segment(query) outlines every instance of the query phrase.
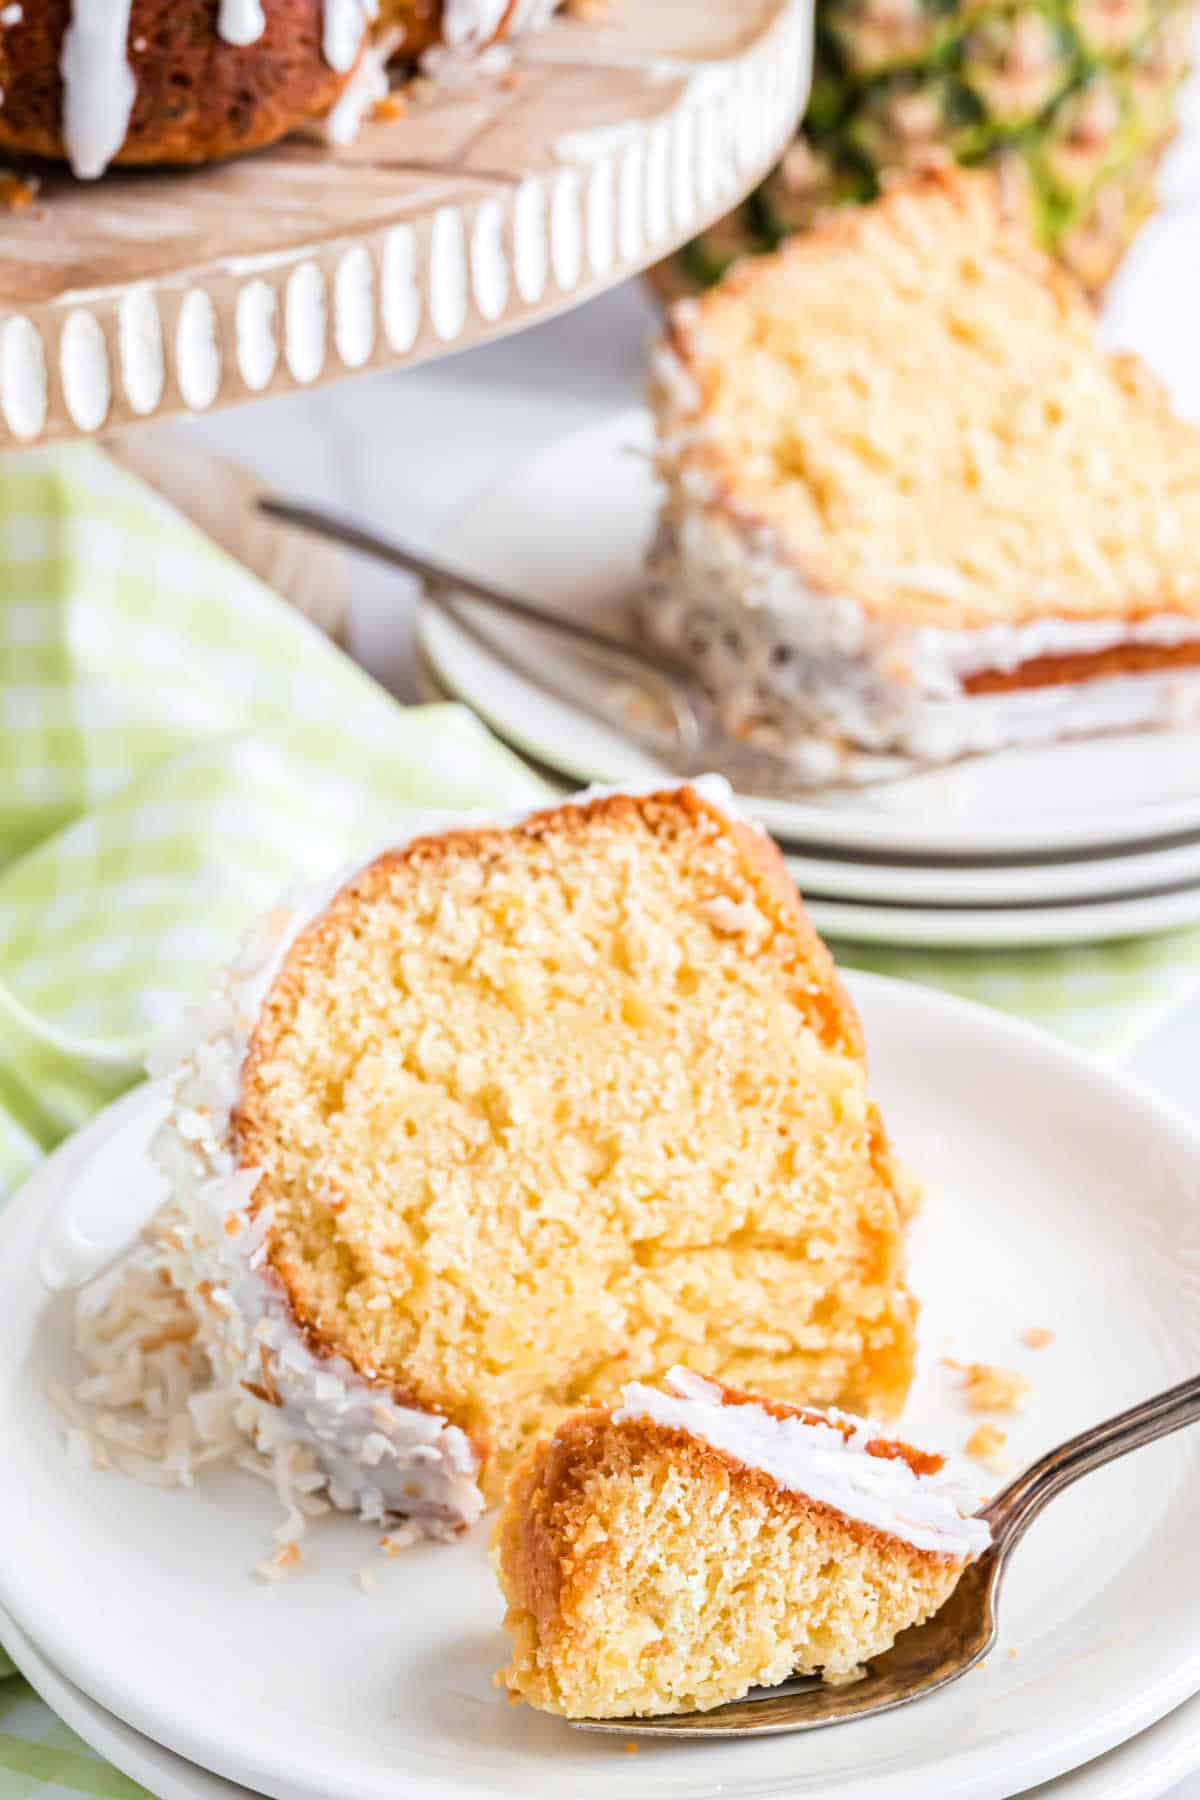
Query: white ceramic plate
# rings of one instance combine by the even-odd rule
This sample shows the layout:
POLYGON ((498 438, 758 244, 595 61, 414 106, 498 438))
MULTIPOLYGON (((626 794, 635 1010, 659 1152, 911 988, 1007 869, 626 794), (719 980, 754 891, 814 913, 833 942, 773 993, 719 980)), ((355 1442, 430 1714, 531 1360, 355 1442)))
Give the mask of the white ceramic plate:
MULTIPOLYGON (((869 901, 891 906, 1053 906, 1062 902, 1133 896, 1200 880, 1200 836, 1163 840, 1153 847, 1132 847, 1113 854, 1084 850, 1032 861, 1013 858, 980 860, 923 858, 897 862, 864 851, 787 853, 788 865, 805 896, 840 901, 869 901)), ((418 677, 423 698, 433 700, 452 698, 423 657, 418 657, 418 677)), ((539 772, 565 793, 574 785, 539 766, 539 772)))
MULTIPOLYGON (((1194 1554, 1194 1520, 1200 1500, 1200 1433, 1150 1447, 1061 1499, 1020 1549, 1005 1596, 1001 1652, 957 1688, 906 1712, 798 1740, 643 1749, 635 1765, 620 1748, 503 1701, 490 1680, 504 1653, 498 1598, 485 1568, 485 1531, 458 1546, 425 1545, 379 1568, 380 1591, 359 1593, 352 1576, 374 1556, 374 1533, 343 1519, 312 1537, 304 1575, 269 1589, 248 1578, 277 1517, 270 1493, 235 1473, 183 1495, 72 1467, 43 1386, 70 1369, 65 1303, 40 1296, 27 1276, 40 1220, 100 1139, 122 1120, 120 1103, 47 1164, 0 1219, 0 1436, 8 1466, 0 1491, 0 1601, 59 1671, 111 1712, 177 1753, 253 1789, 294 1800, 445 1800, 486 1795, 585 1800, 627 1789, 643 1800, 786 1800, 996 1800, 1079 1765, 1148 1726, 1200 1688, 1200 1566, 1194 1554)), ((1159 1103, 1029 1028, 912 986, 856 977, 880 1101, 902 1150, 929 1185, 914 1244, 914 1283, 924 1302, 924 1365, 905 1424, 916 1438, 959 1445, 971 1424, 939 1357, 945 1352, 1027 1368, 1036 1381, 1034 1403, 1011 1427, 1017 1460, 1193 1371, 1200 1360, 1200 1136, 1159 1103), (1049 1351, 1025 1351, 1017 1334, 1031 1324, 1057 1329, 1049 1351)))
POLYGON ((101 1707, 59 1673, 9 1618, 0 1616, 0 1638, 13 1663, 48 1706, 94 1750, 160 1800, 254 1800, 252 1792, 183 1759, 144 1736, 101 1707))
POLYGON ((897 905, 971 906, 1046 905, 1144 894, 1200 881, 1200 837, 1162 849, 1113 855, 1084 855, 1044 862, 960 864, 899 863, 877 858, 788 853, 788 865, 805 895, 897 905))
MULTIPOLYGON (((1200 885, 1137 893, 1138 880, 1179 878, 1193 871, 1200 877, 1200 847, 1187 843, 1167 850, 1067 857, 1039 863, 970 864, 957 859, 947 864, 904 865, 834 853, 830 856, 786 854, 786 862, 820 931, 848 941, 914 948, 1027 948, 1103 941, 1186 926, 1200 919, 1200 885), (1066 903, 1055 894, 1071 895, 1077 890, 1081 897, 1066 903)), ((448 693, 423 656, 417 668, 425 698, 446 698, 448 693)), ((567 792, 573 784, 550 775, 555 787, 567 792)))
POLYGON ((973 948, 1029 948, 1108 941, 1183 927, 1200 921, 1200 889, 1199 885, 1182 890, 1127 898, 1045 906, 967 907, 927 907, 869 904, 805 895, 807 910, 821 934, 848 941, 900 947, 973 948))
MULTIPOLYGON (((91 1747, 162 1800, 251 1800, 251 1792, 187 1761, 141 1735, 104 1710, 58 1672, 9 1620, 0 1618, 0 1633, 13 1661, 42 1698, 91 1747)), ((1195 1769, 1200 1758, 1200 1697, 1193 1697, 1145 1731, 1093 1761, 1028 1793, 1028 1800, 1157 1800, 1195 1769)), ((623 1782, 622 1792, 633 1791, 623 1782)))
MULTIPOLYGON (((162 1800, 250 1800, 251 1792, 173 1754, 108 1713, 58 1672, 9 1619, 1 1619, 0 1630, 12 1660, 42 1699, 91 1747, 162 1800)), ((1029 1800, 1157 1800, 1194 1771, 1200 1758, 1200 1698, 1188 1700, 1145 1731, 1081 1767, 1026 1792, 1029 1800)))
MULTIPOLYGON (((1094 739, 1026 751, 1010 751, 865 790, 787 802, 746 797, 748 805, 775 835, 805 845, 955 855, 1050 851, 1121 844, 1200 828, 1200 729, 1094 739)), ((636 586, 654 521, 657 489, 648 458, 651 436, 645 413, 625 413, 563 441, 478 500, 444 533, 438 547, 445 558, 494 582, 582 616, 608 613, 636 586)), ((455 624, 424 606, 417 622, 421 645, 441 683, 472 707, 514 746, 579 783, 644 778, 657 772, 653 760, 576 705, 558 701, 455 624)), ((534 642, 520 627, 504 625, 509 643, 534 642)))

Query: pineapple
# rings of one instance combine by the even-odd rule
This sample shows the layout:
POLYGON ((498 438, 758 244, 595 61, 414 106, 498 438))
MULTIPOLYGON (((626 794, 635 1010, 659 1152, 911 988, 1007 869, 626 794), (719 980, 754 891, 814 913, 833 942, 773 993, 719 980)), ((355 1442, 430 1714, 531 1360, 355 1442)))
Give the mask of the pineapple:
POLYGON ((951 161, 994 167, 1041 243, 1058 255, 1091 292, 1105 285, 1135 231, 1153 207, 1156 165, 1174 129, 1176 93, 1187 71, 1193 16, 1191 0, 817 0, 817 57, 813 90, 802 131, 780 165, 738 211, 684 250, 667 285, 708 284, 742 253, 772 247, 830 206, 869 200, 894 176, 951 161))

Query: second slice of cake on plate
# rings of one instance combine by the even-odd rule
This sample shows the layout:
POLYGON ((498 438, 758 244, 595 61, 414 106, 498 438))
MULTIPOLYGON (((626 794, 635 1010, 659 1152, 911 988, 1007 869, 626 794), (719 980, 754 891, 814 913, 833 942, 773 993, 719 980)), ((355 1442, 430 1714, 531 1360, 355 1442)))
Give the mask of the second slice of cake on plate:
POLYGON ((1102 350, 1084 295, 1004 214, 999 186, 983 175, 943 174, 900 185, 875 204, 836 215, 777 254, 740 265, 705 298, 676 307, 657 365, 655 399, 665 497, 643 617, 650 636, 695 668, 715 697, 729 730, 787 755, 799 780, 866 779, 979 751, 1200 717, 1200 432, 1172 414, 1158 381, 1135 359, 1102 350))
POLYGON ((513 1656, 503 1678, 511 1693, 540 1708, 574 1718, 621 1718, 706 1710, 801 1673, 844 1682, 946 1602, 965 1566, 990 1542, 987 1524, 969 1515, 965 1491, 939 1458, 887 1437, 863 1420, 757 1399, 677 1368, 660 1385, 629 1384, 616 1408, 580 1412, 532 1454, 513 1479, 497 1530, 493 1557, 505 1596, 513 1656))

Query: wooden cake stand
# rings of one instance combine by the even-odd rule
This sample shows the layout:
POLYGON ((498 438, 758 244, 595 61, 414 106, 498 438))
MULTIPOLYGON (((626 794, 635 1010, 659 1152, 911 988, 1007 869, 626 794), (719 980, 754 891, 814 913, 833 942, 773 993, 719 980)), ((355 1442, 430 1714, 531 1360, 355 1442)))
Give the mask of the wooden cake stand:
POLYGON ((530 324, 648 266, 725 211, 755 183, 785 148, 807 95, 811 60, 811 0, 610 0, 593 23, 564 20, 522 42, 510 75, 411 97, 398 118, 371 124, 343 151, 295 137, 265 153, 194 171, 116 172, 91 185, 54 170, 44 176, 33 206, 4 216, 0 270, 0 447, 99 433, 142 419, 230 404, 380 366, 431 358, 530 324))

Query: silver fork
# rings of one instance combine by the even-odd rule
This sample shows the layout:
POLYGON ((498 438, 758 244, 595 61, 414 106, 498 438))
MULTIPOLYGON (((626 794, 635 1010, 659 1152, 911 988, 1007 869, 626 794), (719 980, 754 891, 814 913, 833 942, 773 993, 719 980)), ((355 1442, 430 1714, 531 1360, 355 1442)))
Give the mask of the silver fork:
POLYGON ((651 1718, 573 1721, 580 1729, 634 1736, 713 1738, 772 1735, 809 1730, 887 1712, 939 1692, 981 1662, 996 1645, 999 1590, 1013 1549, 1049 1502, 1082 1477, 1137 1448, 1200 1420, 1200 1377, 1194 1377, 1073 1438, 1039 1458, 980 1511, 993 1533, 990 1547, 965 1570, 949 1601, 928 1621, 901 1634, 891 1650, 872 1661, 867 1677, 853 1685, 793 1684, 705 1712, 651 1718))
POLYGON ((495 657, 554 697, 568 701, 629 738, 670 772, 689 779, 711 771, 721 772, 740 792, 765 796, 793 793, 806 785, 792 762, 762 746, 751 745, 725 731, 703 686, 684 664, 647 644, 593 627, 455 570, 325 510, 262 495, 257 506, 266 515, 338 543, 417 577, 429 602, 495 657), (462 604, 463 599, 568 641, 585 662, 619 672, 619 682, 570 681, 569 670, 532 655, 484 630, 462 604), (657 712, 664 728, 649 728, 618 697, 620 682, 635 695, 643 695, 657 712))

